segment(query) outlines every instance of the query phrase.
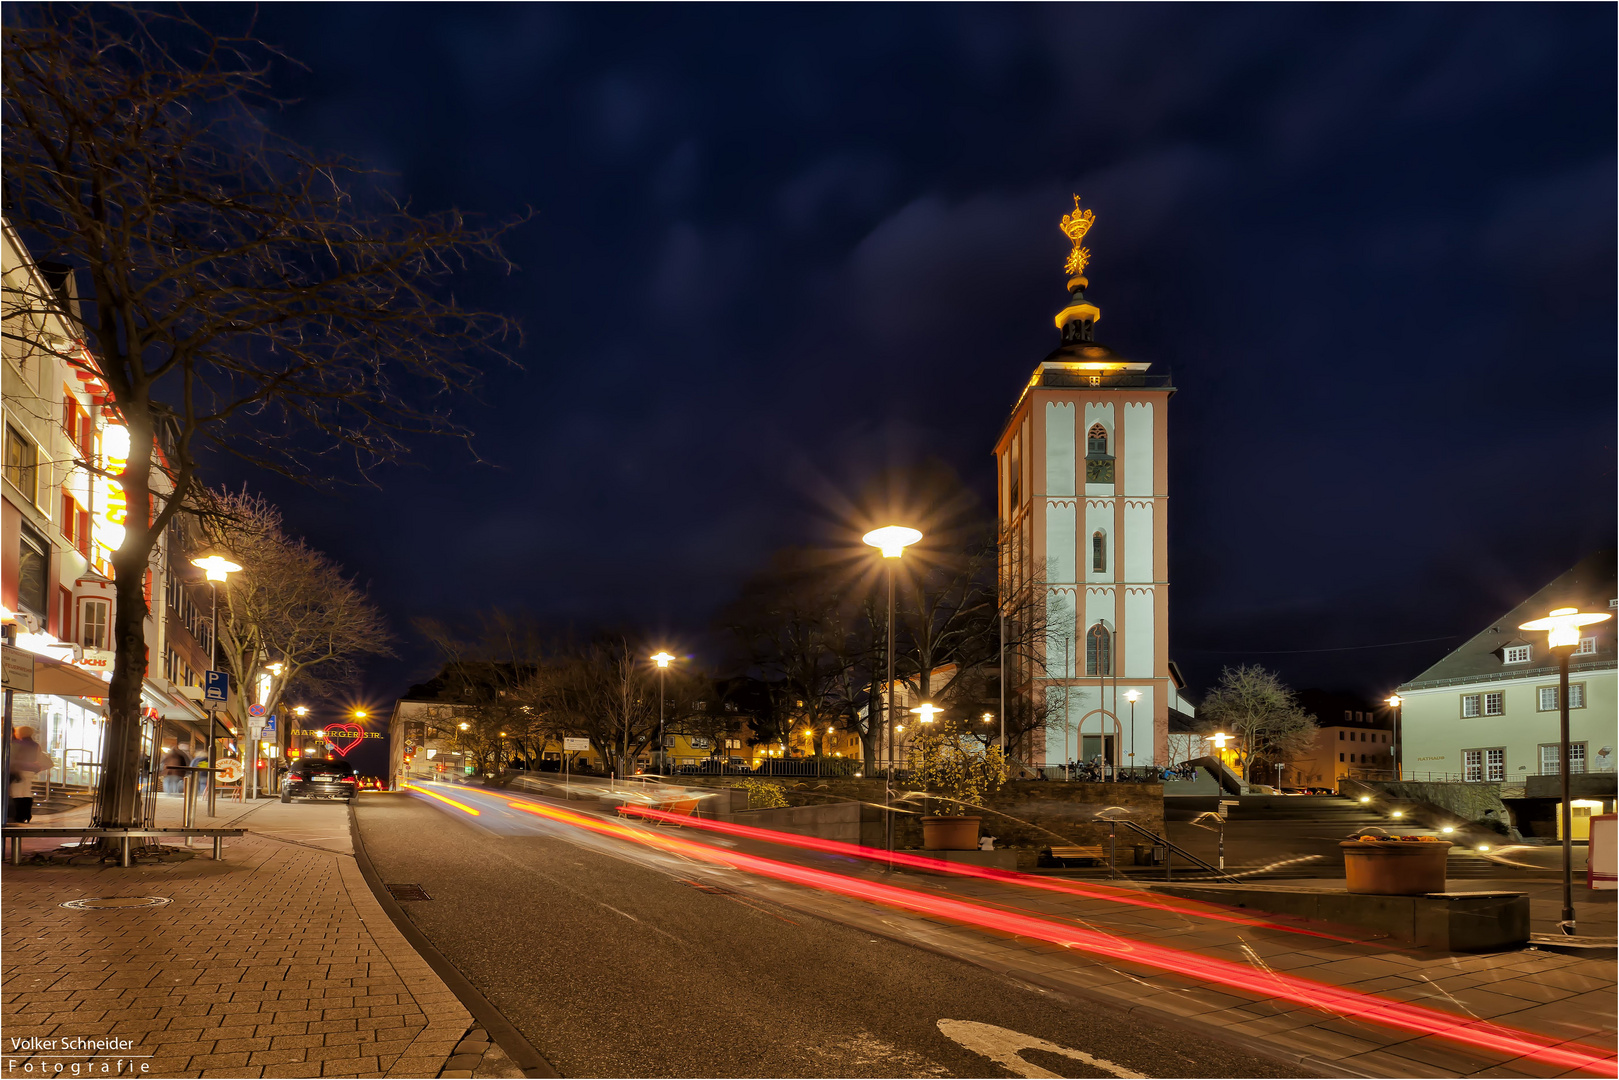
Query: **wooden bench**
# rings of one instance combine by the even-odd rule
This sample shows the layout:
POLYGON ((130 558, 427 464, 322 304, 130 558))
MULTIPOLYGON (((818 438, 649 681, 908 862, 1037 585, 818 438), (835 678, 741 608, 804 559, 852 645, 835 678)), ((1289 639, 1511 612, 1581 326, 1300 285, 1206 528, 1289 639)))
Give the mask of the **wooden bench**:
POLYGON ((238 837, 246 834, 245 828, 132 828, 52 827, 21 825, 3 827, 3 837, 11 842, 10 860, 13 865, 21 865, 21 840, 30 837, 80 837, 115 838, 121 840, 119 857, 120 867, 132 866, 131 838, 208 836, 213 839, 213 858, 223 860, 222 841, 225 836, 238 837))
POLYGON ((1106 858, 1102 846, 1052 846, 1050 850, 1052 858, 1061 861, 1086 861, 1098 865, 1104 862, 1106 858))
POLYGON ((620 817, 639 817, 659 827, 680 827, 680 822, 650 817, 644 811, 653 811, 663 814, 679 817, 693 817, 700 800, 695 798, 673 800, 649 806, 630 804, 619 805, 617 812, 620 817))

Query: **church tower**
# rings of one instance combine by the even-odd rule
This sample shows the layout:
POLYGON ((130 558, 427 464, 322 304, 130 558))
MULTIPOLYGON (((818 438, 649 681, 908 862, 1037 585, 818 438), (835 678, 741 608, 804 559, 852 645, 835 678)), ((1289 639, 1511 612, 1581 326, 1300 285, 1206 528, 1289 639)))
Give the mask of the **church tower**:
POLYGON ((1167 374, 1152 374, 1149 363, 1126 360, 1094 340, 1101 309, 1086 297, 1089 250, 1081 245, 1095 218, 1075 197, 1075 209, 1059 225, 1072 244, 1066 267, 1069 298, 1054 318, 1061 344, 1034 368, 996 444, 1002 604, 1007 618, 1006 694, 1009 731, 1026 729, 1044 706, 1044 725, 1013 741, 1012 755, 1029 765, 1101 757, 1114 766, 1161 767, 1167 762, 1168 715, 1180 703, 1168 656, 1167 461, 1167 403, 1174 391, 1167 374))

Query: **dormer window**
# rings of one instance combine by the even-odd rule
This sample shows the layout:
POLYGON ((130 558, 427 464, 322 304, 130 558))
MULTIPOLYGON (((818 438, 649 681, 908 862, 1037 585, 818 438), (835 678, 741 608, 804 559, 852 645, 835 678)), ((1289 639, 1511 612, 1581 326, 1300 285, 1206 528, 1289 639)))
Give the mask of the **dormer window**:
POLYGON ((1506 646, 1503 651, 1503 663, 1507 664, 1526 663, 1531 660, 1531 647, 1527 645, 1506 646))
POLYGON ((1595 636, 1589 636, 1587 637, 1582 637, 1573 655, 1579 656, 1586 655, 1594 655, 1597 651, 1597 640, 1595 636))

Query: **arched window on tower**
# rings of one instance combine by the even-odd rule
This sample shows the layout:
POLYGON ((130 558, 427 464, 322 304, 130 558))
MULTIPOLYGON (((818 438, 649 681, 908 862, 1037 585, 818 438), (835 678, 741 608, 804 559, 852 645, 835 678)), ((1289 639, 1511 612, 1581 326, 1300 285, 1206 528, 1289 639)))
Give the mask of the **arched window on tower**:
POLYGON ((1114 458, 1108 454, 1108 430, 1100 423, 1096 423, 1089 430, 1087 438, 1086 467, 1086 483, 1110 484, 1114 482, 1114 458))
POLYGON ((1103 624, 1099 623, 1092 626, 1086 635, 1086 675, 1103 676, 1111 674, 1111 635, 1103 624))
POLYGON ((1099 530, 1092 535, 1092 572, 1105 573, 1107 569, 1107 555, 1106 538, 1103 531, 1099 530))

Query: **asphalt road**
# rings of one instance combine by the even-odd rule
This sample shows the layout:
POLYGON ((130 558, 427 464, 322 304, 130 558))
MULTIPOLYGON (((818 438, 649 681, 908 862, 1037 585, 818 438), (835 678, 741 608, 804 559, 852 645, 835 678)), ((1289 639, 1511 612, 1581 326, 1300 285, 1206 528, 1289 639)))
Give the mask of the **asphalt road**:
POLYGON ((403 904, 409 918, 564 1076, 848 1076, 1185 1076, 1264 1077, 1297 1075, 1297 1067, 1155 1025, 1094 1002, 1065 1000, 962 962, 703 883, 678 857, 504 810, 500 800, 473 790, 456 796, 483 810, 478 819, 414 796, 396 795, 361 800, 356 813, 365 847, 383 882, 420 884, 433 899, 403 904))

